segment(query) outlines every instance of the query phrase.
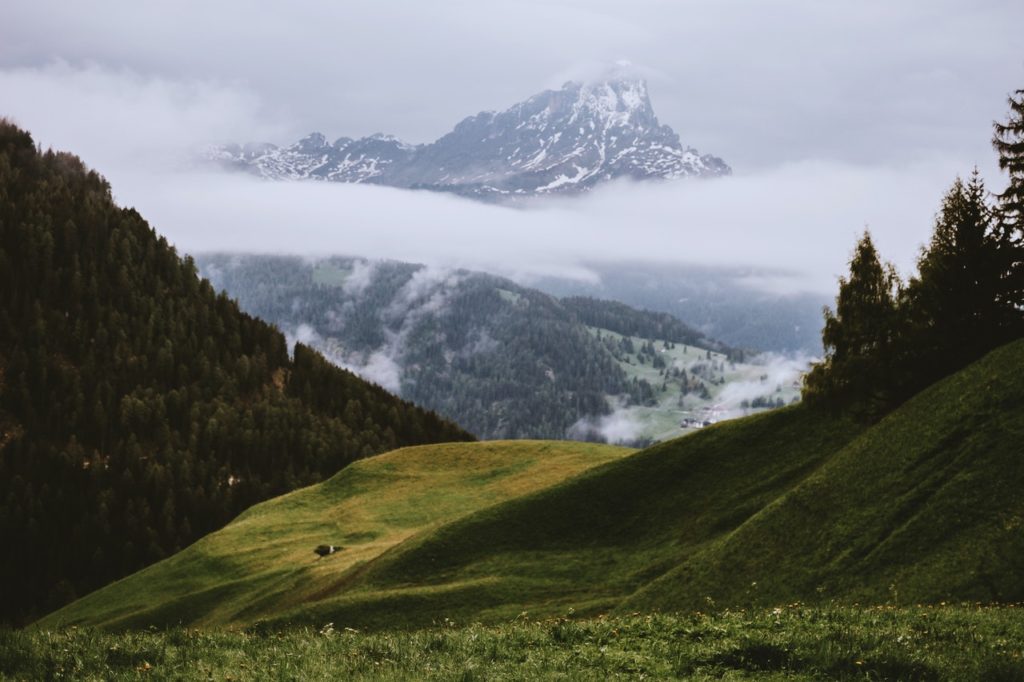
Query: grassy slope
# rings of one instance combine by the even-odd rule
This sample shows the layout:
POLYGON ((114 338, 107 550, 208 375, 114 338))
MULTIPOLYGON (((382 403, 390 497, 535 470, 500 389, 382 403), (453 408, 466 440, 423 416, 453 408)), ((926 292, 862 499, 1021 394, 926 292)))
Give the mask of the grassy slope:
POLYGON ((422 623, 444 615, 485 620, 508 617, 520 609, 544 615, 573 607, 581 611, 697 608, 711 597, 720 605, 772 604, 800 600, 863 600, 1020 599, 1024 594, 1018 578, 1024 571, 1024 408, 1024 340, 1001 349, 919 395, 875 427, 863 431, 799 406, 718 426, 648 450, 545 491, 467 517, 383 555, 347 593, 320 602, 313 610, 282 615, 283 620, 325 619, 376 626, 378 606, 388 602, 404 623, 422 623), (421 593, 429 587, 446 598, 424 599, 421 593))
POLYGON ((732 534, 695 555, 628 602, 628 608, 685 608, 699 605, 703 594, 727 603, 769 603, 794 599, 837 598, 877 603, 892 599, 933 602, 944 600, 1018 601, 1024 598, 1024 478, 1024 341, 1017 341, 923 392, 849 445, 800 486, 765 509, 732 534))
POLYGON ((631 450, 600 445, 565 442, 521 441, 455 444, 407 448, 353 463, 326 482, 256 505, 219 532, 213 533, 176 555, 83 598, 41 620, 39 625, 86 624, 119 627, 182 623, 211 625, 248 622, 318 597, 379 554, 421 532, 471 512, 555 484, 582 471, 629 454, 631 450), (319 560, 311 550, 319 544, 345 545, 343 551, 319 560))
POLYGON ((624 598, 674 566, 684 557, 730 532, 805 477, 858 432, 854 426, 838 420, 824 419, 798 406, 712 427, 693 435, 652 448, 549 489, 483 511, 419 537, 378 558, 360 579, 313 605, 279 615, 278 622, 334 623, 373 627, 428 624, 445 617, 491 621, 515 617, 524 609, 532 615, 559 614, 571 608, 584 615, 610 610, 624 598))

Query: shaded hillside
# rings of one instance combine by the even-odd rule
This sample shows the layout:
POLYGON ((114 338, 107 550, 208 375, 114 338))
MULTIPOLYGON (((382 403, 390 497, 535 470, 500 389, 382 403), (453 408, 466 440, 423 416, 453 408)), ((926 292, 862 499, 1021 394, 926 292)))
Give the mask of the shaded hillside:
POLYGON ((561 304, 573 313, 579 321, 588 326, 607 330, 626 336, 639 337, 692 345, 722 352, 738 357, 741 352, 731 349, 723 343, 711 339, 699 331, 683 323, 680 319, 669 314, 636 309, 623 303, 598 299, 590 297, 567 297, 559 300, 561 304))
POLYGON ((184 623, 214 625, 248 623, 315 600, 339 590, 339 576, 354 570, 411 537, 479 509, 556 484, 580 472, 631 454, 631 450, 603 445, 565 442, 508 441, 424 446, 404 449, 356 462, 327 481, 257 505, 223 529, 208 536, 173 557, 96 592, 45 618, 42 627, 64 623, 127 627, 184 623), (312 550, 320 544, 339 544, 342 550, 318 560, 312 550))
POLYGON ((200 259, 203 272, 250 312, 313 344, 334 360, 354 368, 407 398, 448 416, 483 438, 560 438, 583 415, 609 413, 606 394, 628 393, 632 388, 623 372, 595 339, 551 297, 481 273, 435 269, 407 263, 333 259, 315 265, 299 258, 252 256, 213 256, 200 259))
POLYGON ((1012 603, 1024 600, 1024 457, 1024 339, 994 351, 979 362, 929 388, 856 439, 802 483, 725 538, 687 557, 677 568, 629 600, 623 608, 696 608, 706 594, 726 603, 740 603, 757 586, 749 598, 758 603, 839 599, 874 604, 896 599, 901 603, 974 601, 1012 603))
MULTIPOLYGON (((637 454, 545 491, 544 468, 513 466, 522 453, 501 443, 473 446, 492 448, 490 476, 481 472, 466 489, 474 491, 495 477, 523 473, 511 502, 482 510, 450 525, 424 527, 374 558, 357 545, 358 557, 342 555, 316 563, 311 550, 317 543, 331 541, 325 534, 307 534, 304 519, 315 519, 322 532, 343 532, 371 511, 374 498, 396 498, 408 471, 415 477, 416 465, 396 453, 358 463, 321 486, 266 503, 181 554, 97 592, 42 620, 40 627, 68 624, 142 627, 146 625, 220 623, 243 624, 260 621, 378 627, 426 625, 444 618, 503 621, 527 609, 533 616, 574 608, 582 614, 613 608, 619 600, 670 567, 682 543, 674 539, 683 523, 691 527, 684 539, 689 545, 738 525, 850 438, 850 426, 808 418, 801 409, 778 411, 707 430, 637 454), (261 583, 261 575, 308 575, 317 570, 314 595, 291 581, 261 583), (240 614, 232 604, 245 602, 245 596, 264 592, 272 596, 240 614), (797 455, 780 462, 771 456, 784 442, 791 442, 797 455), (729 454, 752 439, 762 444, 729 461, 729 454), (680 520, 676 517, 684 509, 701 509, 699 519, 680 520), (360 477, 387 461, 388 476, 360 477), (259 528, 286 529, 268 533, 245 523, 259 513, 259 528), (299 510, 288 504, 292 498, 305 501, 299 510), (371 559, 368 563, 353 563, 352 558, 371 559)), ((547 449, 594 447, 568 443, 548 443, 547 449)), ((545 466, 559 466, 555 457, 547 456, 545 466)), ((449 487, 439 485, 438 494, 444 498, 449 487)))
MULTIPOLYGON (((1017 601, 1024 597, 1019 579, 1024 546, 1022 490, 1024 472, 1024 340, 998 350, 916 396, 877 425, 861 432, 802 406, 723 425, 660 446, 529 499, 520 500, 446 527, 380 562, 363 580, 367 590, 398 589, 408 585, 460 585, 487 577, 493 586, 474 606, 508 613, 514 586, 516 601, 544 610, 557 603, 579 609, 664 610, 836 600, 882 603, 897 597, 911 603, 947 600, 1017 601)), ((345 596, 338 595, 337 617, 348 614, 345 596)))
POLYGON ((257 501, 324 478, 355 459, 403 445, 469 438, 463 430, 325 362, 317 353, 299 344, 290 360, 285 338, 277 329, 240 311, 235 303, 198 278, 191 259, 181 259, 136 211, 114 205, 108 183, 70 154, 38 151, 28 133, 0 120, 0 540, 7 549, 0 560, 0 583, 8 586, 0 610, 1 620, 16 620, 49 609, 181 549, 257 501))
POLYGON ((642 451, 635 456, 552 489, 469 517, 407 544, 377 562, 360 581, 361 589, 339 594, 312 609, 282 615, 281 621, 309 622, 330 615, 340 622, 355 621, 382 625, 372 595, 385 591, 391 600, 407 601, 407 625, 427 623, 428 614, 446 612, 454 619, 509 618, 524 610, 534 615, 555 615, 571 608, 583 616, 614 610, 622 601, 675 566, 694 550, 730 533, 774 501, 839 450, 856 434, 857 427, 795 407, 731 422, 642 451))

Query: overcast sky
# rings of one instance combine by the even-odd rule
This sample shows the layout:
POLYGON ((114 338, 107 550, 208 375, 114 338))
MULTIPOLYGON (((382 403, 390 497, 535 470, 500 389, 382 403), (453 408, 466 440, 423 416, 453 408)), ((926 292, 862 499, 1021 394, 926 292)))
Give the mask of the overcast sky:
POLYGON ((360 2, 63 2, 6 0, 0 25, 0 111, 31 131, 39 142, 73 151, 110 178, 119 201, 135 206, 184 250, 230 247, 315 253, 335 251, 485 266, 498 261, 519 269, 572 267, 579 260, 657 252, 657 258, 747 263, 800 269, 817 289, 833 287, 860 229, 870 225, 885 253, 906 271, 928 233, 942 194, 955 175, 978 165, 994 189, 1001 185, 990 146, 991 122, 1005 116, 1007 92, 1024 86, 1024 4, 1017 0, 854 2, 720 0, 360 2), (621 184, 581 200, 516 211, 454 199, 379 188, 274 186, 246 178, 213 176, 192 168, 188 157, 202 143, 260 140, 287 144, 315 129, 332 138, 388 132, 415 143, 433 140, 469 114, 504 107, 571 78, 586 78, 618 59, 628 59, 647 75, 654 111, 690 145, 723 158, 736 170, 733 179, 643 188, 621 184))

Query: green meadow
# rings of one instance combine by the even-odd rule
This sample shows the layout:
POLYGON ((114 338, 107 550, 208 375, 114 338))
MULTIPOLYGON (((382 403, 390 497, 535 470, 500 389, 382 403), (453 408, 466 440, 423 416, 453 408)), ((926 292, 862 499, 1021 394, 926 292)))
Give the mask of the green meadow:
POLYGON ((792 604, 774 608, 679 615, 626 615, 581 620, 571 615, 535 621, 524 615, 511 622, 490 626, 444 622, 414 631, 361 632, 331 624, 278 632, 186 630, 143 630, 113 634, 94 629, 0 631, 0 670, 6 680, 151 680, 382 680, 677 679, 700 680, 908 680, 1012 682, 1024 679, 1024 613, 1019 607, 942 606, 814 607, 792 604))

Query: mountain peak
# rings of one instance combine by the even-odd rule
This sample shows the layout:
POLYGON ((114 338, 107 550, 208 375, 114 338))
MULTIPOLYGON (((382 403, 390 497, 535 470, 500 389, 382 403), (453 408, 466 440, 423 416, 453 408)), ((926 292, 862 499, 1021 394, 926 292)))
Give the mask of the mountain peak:
POLYGON ((628 62, 619 62, 592 80, 566 82, 561 89, 543 91, 501 112, 486 112, 464 119, 449 133, 430 144, 412 146, 382 132, 359 140, 341 139, 331 148, 322 134, 314 133, 284 151, 274 147, 262 156, 236 157, 230 147, 222 147, 213 157, 268 177, 308 178, 344 182, 366 182, 401 187, 441 190, 488 200, 556 193, 577 193, 621 176, 639 180, 726 175, 732 171, 722 160, 682 145, 677 134, 656 118, 644 76, 628 62))
POLYGON ((297 150, 309 152, 318 152, 323 148, 328 146, 327 138, 322 133, 316 132, 312 132, 294 145, 293 148, 297 150))
MULTIPOLYGON (((634 122, 657 125, 648 92, 646 81, 640 78, 627 78, 619 77, 593 82, 585 85, 581 90, 581 95, 587 107, 605 117, 626 114, 628 119, 640 118, 634 122)), ((626 123, 626 118, 620 123, 626 123)))

